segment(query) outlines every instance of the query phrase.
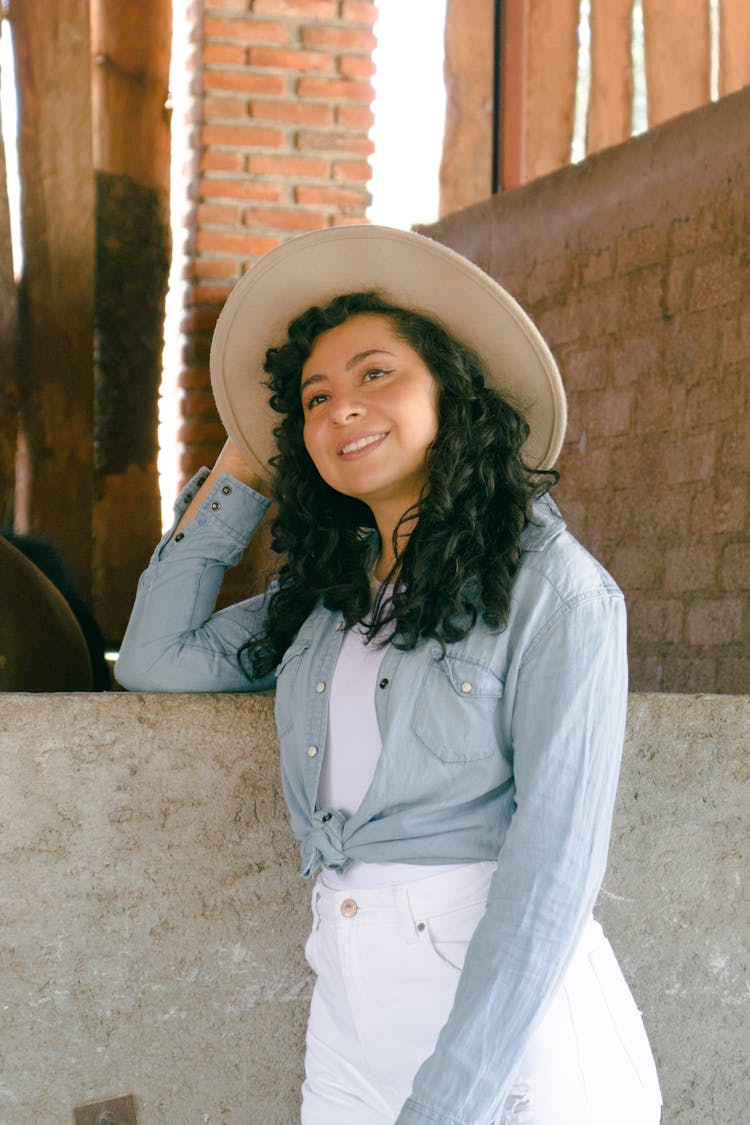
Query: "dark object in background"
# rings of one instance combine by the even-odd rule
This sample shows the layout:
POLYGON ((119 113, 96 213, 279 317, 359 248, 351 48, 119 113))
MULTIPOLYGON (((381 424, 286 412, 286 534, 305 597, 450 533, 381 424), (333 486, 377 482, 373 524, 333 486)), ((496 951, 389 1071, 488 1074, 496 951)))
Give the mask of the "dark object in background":
POLYGON ((0 691, 108 691, 113 687, 104 654, 104 639, 91 611, 78 594, 58 548, 46 541, 0 529, 0 691))

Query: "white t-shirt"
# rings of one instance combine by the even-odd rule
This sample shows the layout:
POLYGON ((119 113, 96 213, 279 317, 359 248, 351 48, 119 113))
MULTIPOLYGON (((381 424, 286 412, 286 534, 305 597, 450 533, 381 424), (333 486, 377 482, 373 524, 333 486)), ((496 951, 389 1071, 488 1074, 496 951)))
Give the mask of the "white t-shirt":
MULTIPOLYGON (((379 671, 385 649, 376 639, 367 644, 365 629, 360 625, 355 625, 345 633, 330 687, 328 727, 318 795, 319 807, 339 810, 348 818, 358 809, 374 777, 382 747, 376 712, 375 699, 379 681, 379 671)), ((365 863, 354 860, 343 874, 331 868, 323 871, 325 885, 335 889, 389 885, 430 877, 463 865, 446 865, 387 863, 365 863)))

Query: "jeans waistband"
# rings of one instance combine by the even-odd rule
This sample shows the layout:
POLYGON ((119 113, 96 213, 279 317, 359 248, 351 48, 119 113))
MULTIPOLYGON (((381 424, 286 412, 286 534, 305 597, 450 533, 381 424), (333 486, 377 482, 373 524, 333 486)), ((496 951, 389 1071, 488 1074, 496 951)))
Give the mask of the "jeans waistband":
MULTIPOLYGON (((450 911, 476 906, 478 910, 483 907, 496 866, 495 862, 481 861, 432 877, 383 887, 339 890, 327 887, 320 875, 312 891, 313 929, 322 924, 338 927, 397 926, 408 942, 417 942, 424 919, 450 911)), ((574 956, 585 955, 606 941, 599 923, 589 916, 579 939, 574 956)))
POLYGON ((409 940, 417 940, 417 928, 422 917, 471 905, 482 906, 486 900, 489 885, 496 866, 495 862, 484 861, 467 864, 460 868, 431 877, 382 887, 340 890, 334 890, 326 886, 320 876, 316 882, 311 898, 315 926, 322 923, 340 926, 399 925, 409 940))

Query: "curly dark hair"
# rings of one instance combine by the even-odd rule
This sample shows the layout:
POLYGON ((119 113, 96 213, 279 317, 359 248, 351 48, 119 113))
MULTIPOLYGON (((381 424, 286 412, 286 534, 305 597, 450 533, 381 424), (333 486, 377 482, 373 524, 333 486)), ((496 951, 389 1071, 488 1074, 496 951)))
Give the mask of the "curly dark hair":
POLYGON ((546 492, 559 476, 553 471, 528 470, 520 455, 529 431, 521 412, 487 385, 478 356, 432 318, 393 305, 376 292, 356 292, 337 297, 324 307, 312 307, 290 323, 285 344, 267 351, 265 364, 273 409, 283 417, 274 430, 279 452, 270 460, 275 472, 273 495, 279 508, 272 526, 272 549, 284 557, 269 605, 265 631, 242 646, 238 655, 242 667, 246 657, 253 677, 271 672, 318 601, 343 613, 347 626, 362 622, 371 641, 387 626, 392 645, 409 650, 423 638, 436 638, 442 645, 463 639, 480 617, 491 627, 503 628, 508 616, 512 583, 521 556, 520 534, 528 522, 531 499, 546 492), (370 507, 331 488, 320 476, 304 445, 300 380, 302 368, 319 334, 363 312, 387 316, 396 335, 417 352, 438 384, 438 432, 426 455, 427 483, 417 503, 403 515, 392 536, 396 563, 387 581, 396 581, 392 596, 372 604, 369 577, 380 543, 370 507), (407 521, 414 529, 399 549, 399 531, 407 521))

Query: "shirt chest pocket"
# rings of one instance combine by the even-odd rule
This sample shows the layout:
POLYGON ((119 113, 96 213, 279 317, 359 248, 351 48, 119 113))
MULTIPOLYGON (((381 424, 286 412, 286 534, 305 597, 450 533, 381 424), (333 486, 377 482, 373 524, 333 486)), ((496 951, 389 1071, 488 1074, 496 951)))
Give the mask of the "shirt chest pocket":
POLYGON ((303 659, 309 648, 309 642, 294 643, 285 653, 280 663, 276 669, 276 688, 275 711, 277 729, 279 737, 287 733, 293 728, 295 720, 295 707, 301 704, 300 694, 295 689, 303 659))
POLYGON ((413 733, 430 753, 446 763, 470 762, 490 757, 498 751, 498 704, 503 695, 504 683, 491 669, 455 655, 447 654, 432 661, 425 674, 417 696, 412 723, 413 733))

